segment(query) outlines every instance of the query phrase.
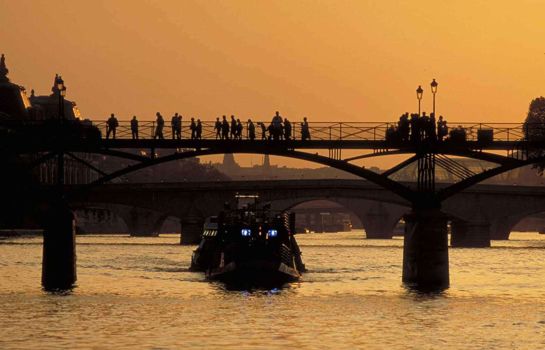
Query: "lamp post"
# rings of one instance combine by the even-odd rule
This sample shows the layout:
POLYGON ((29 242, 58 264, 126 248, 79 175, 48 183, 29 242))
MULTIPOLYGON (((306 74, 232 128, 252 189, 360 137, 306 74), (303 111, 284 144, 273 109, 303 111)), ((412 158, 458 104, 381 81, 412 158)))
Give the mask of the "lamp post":
POLYGON ((418 114, 420 117, 421 111, 421 102, 423 95, 423 90, 420 84, 416 90, 417 97, 418 101, 418 114))
POLYGON ((64 84, 64 82, 61 76, 58 76, 56 83, 59 94, 59 118, 61 122, 63 121, 65 117, 64 108, 64 98, 66 94, 66 88, 64 84))
MULTIPOLYGON (((63 196, 63 188, 65 180, 65 173, 64 154, 62 148, 62 140, 60 140, 59 145, 58 157, 57 162, 57 180, 61 197, 63 196)), ((66 88, 63 80, 61 76, 59 75, 56 80, 55 84, 58 91, 59 97, 59 120, 60 124, 64 123, 65 116, 64 109, 64 98, 66 94, 66 88)))
POLYGON ((431 90, 433 95, 433 111, 434 117, 436 112, 435 103, 435 96, 437 92, 437 90, 438 84, 435 79, 433 79, 430 85, 431 86, 431 90))

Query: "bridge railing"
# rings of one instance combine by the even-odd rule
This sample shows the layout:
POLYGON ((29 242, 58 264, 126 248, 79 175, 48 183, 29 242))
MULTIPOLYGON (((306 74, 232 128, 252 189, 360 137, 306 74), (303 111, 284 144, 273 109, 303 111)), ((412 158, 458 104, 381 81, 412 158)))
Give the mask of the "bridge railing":
MULTIPOLYGON (((386 132, 389 127, 393 123, 369 122, 351 122, 347 123, 337 122, 314 122, 309 124, 309 129, 312 140, 325 140, 329 141, 342 140, 385 140, 386 132)), ((138 135, 140 139, 149 139, 154 138, 158 124, 154 121, 139 121, 138 130, 138 135)), ((132 136, 130 121, 119 121, 116 130, 116 138, 121 139, 130 139, 132 136)), ((202 121, 202 139, 216 139, 215 121, 202 121)), ((181 133, 182 139, 187 139, 191 138, 190 121, 182 121, 181 133)), ((291 139, 301 139, 301 126, 300 122, 293 122, 292 126, 291 139)), ((165 139, 171 139, 175 138, 170 122, 165 122, 162 133, 165 139)), ((108 127, 106 121, 94 121, 93 123, 101 132, 103 137, 107 136, 108 127)), ((256 139, 259 140, 263 138, 263 132, 259 121, 255 121, 256 139)), ((246 121, 243 125, 242 139, 248 139, 248 124, 246 121)), ((269 134, 265 129, 265 138, 268 138, 269 134)), ((266 128, 271 123, 263 122, 266 128)), ((112 133, 109 138, 113 138, 112 133)))
MULTIPOLYGON (((336 141, 349 140, 360 140, 375 141, 386 140, 387 131, 392 127, 397 128, 397 122, 310 122, 309 129, 312 140, 336 141)), ((492 130, 493 141, 520 141, 525 139, 524 124, 520 123, 483 123, 461 122, 449 122, 449 131, 462 128, 465 132, 467 141, 478 141, 481 130, 492 130)), ((144 139, 154 138, 157 125, 155 121, 139 121, 139 138, 144 139)), ((216 139, 215 121, 202 121, 202 139, 216 139)), ((116 133, 116 138, 125 139, 131 138, 131 130, 130 121, 119 121, 116 133)), ((291 139, 301 139, 301 122, 292 122, 291 139)), ((182 125, 182 139, 191 139, 190 121, 183 120, 182 125)), ((163 130, 163 138, 168 139, 174 138, 170 122, 165 122, 163 130)), ((99 121, 92 123, 101 130, 103 137, 107 136, 107 121, 99 121)), ((256 132, 256 139, 260 141, 263 137, 260 121, 254 121, 256 132)), ((248 139, 248 123, 244 121, 242 139, 248 139)), ((533 126, 528 124, 529 129, 543 128, 543 124, 533 126)), ((267 127, 270 122, 262 122, 267 127)), ((265 139, 269 134, 265 129, 265 139)))
MULTIPOLYGON (((398 122, 309 122, 309 128, 311 140, 333 141, 385 141, 387 134, 397 130, 398 122)), ((536 135, 538 139, 545 134, 545 126, 541 124, 499 123, 449 122, 449 131, 462 130, 466 141, 481 141, 484 134, 491 134, 494 141, 509 141, 513 142, 525 140, 527 135, 536 135)), ((138 138, 143 139, 153 139, 156 133, 157 125, 156 121, 139 121, 138 130, 138 138)), ((5 120, 0 122, 0 128, 4 126, 21 127, 34 127, 55 122, 51 120, 27 120, 23 121, 5 120)), ((132 139, 131 121, 119 121, 116 130, 116 139, 132 139)), ((212 140, 216 139, 215 121, 202 121, 202 130, 201 139, 212 140)), ((271 122, 263 122, 266 131, 262 131, 261 121, 254 121, 256 132, 256 139, 261 140, 264 134, 265 138, 270 137, 267 128, 271 122)), ((108 134, 107 120, 84 122, 82 123, 90 123, 98 128, 105 139, 108 134)), ((301 121, 291 122, 292 128, 291 139, 301 139, 301 121)), ((183 120, 181 132, 182 139, 191 139, 190 120, 183 120)), ((175 139, 170 121, 166 121, 163 130, 163 138, 168 139, 175 139)), ((248 139, 248 123, 244 121, 243 126, 242 139, 248 139)), ((109 138, 114 137, 110 133, 109 138)))
MULTIPOLYGON (((484 131, 491 130, 494 141, 520 141, 526 139, 525 127, 523 123, 472 123, 467 122, 463 123, 453 123, 450 125, 451 129, 460 127, 466 131, 466 141, 479 141, 479 132, 484 131)), ((538 129, 543 129, 543 124, 537 125, 528 125, 529 128, 538 129)), ((545 129, 544 129, 542 134, 545 134, 545 129)))

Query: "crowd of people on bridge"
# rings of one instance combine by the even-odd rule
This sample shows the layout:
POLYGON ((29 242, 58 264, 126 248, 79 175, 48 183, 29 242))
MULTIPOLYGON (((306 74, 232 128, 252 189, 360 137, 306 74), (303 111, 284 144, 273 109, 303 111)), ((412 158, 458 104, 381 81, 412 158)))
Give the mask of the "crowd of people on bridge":
MULTIPOLYGON (((446 121, 441 115, 437 121, 433 112, 428 116, 425 111, 422 114, 414 113, 413 114, 405 113, 400 116, 397 125, 390 125, 386 132, 386 141, 397 142, 411 142, 416 143, 424 141, 443 141, 449 134, 449 128, 446 121)), ((450 131, 451 136, 460 132, 461 131, 465 133, 464 128, 456 128, 450 131)))
MULTIPOLYGON (((273 117, 269 125, 262 122, 257 123, 261 131, 261 140, 291 140, 294 136, 291 122, 286 118, 281 117, 278 110, 273 117)), ((215 136, 216 140, 242 140, 245 128, 241 120, 232 115, 229 122, 224 114, 221 119, 217 117, 214 126, 215 136)), ((172 139, 182 140, 182 115, 175 113, 171 119, 171 133, 172 139)), ((191 140, 198 140, 202 139, 203 125, 200 119, 191 118, 189 126, 191 140)), ((165 123, 163 116, 157 111, 154 125, 153 136, 154 139, 164 139, 163 131, 165 123)), ((119 126, 119 123, 113 112, 106 123, 106 138, 116 138, 116 131, 119 126)), ((252 120, 248 119, 246 123, 246 138, 252 141, 256 139, 256 126, 252 120)), ((305 141, 311 139, 309 126, 306 116, 300 126, 301 140, 305 141)), ((131 139, 139 139, 139 122, 134 115, 130 121, 131 139)))
MULTIPOLYGON (((429 116, 425 112, 421 114, 415 113, 411 114, 405 113, 399 117, 397 124, 391 124, 386 128, 385 140, 391 142, 414 143, 443 141, 447 136, 454 141, 465 141, 467 132, 461 126, 450 130, 446 120, 440 115, 437 121, 433 112, 429 116)), ((226 115, 217 118, 213 125, 216 140, 242 140, 243 138, 253 141, 258 138, 256 128, 260 129, 260 139, 275 141, 295 139, 294 128, 288 118, 283 118, 277 111, 268 125, 263 122, 254 123, 251 118, 244 123, 232 114, 229 121, 226 115)), ((188 128, 191 140, 201 140, 203 136, 203 124, 199 118, 191 118, 188 128)), ((175 113, 172 117, 170 123, 172 139, 182 140, 182 115, 175 113)), ((162 115, 157 111, 152 133, 154 139, 164 139, 164 131, 165 121, 162 115)), ((107 121, 106 138, 116 138, 116 130, 120 124, 113 113, 107 121)), ((306 116, 300 126, 300 140, 305 141, 311 139, 309 125, 306 116)), ((130 126, 132 139, 139 139, 139 123, 135 115, 130 122, 130 126)), ((211 130, 208 135, 211 139, 213 134, 211 130)))

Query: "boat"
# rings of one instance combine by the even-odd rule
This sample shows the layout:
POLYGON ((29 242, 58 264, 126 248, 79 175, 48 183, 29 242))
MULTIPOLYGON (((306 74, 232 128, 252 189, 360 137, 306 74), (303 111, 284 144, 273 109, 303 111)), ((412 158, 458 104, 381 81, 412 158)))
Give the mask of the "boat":
POLYGON ((231 285, 265 287, 272 287, 299 280, 302 272, 306 270, 301 257, 301 253, 295 238, 295 215, 285 212, 275 212, 270 209, 270 204, 260 205, 258 195, 236 195, 233 203, 226 203, 222 212, 217 216, 210 217, 206 219, 200 244, 193 253, 190 270, 204 272, 208 279, 220 281, 231 285))

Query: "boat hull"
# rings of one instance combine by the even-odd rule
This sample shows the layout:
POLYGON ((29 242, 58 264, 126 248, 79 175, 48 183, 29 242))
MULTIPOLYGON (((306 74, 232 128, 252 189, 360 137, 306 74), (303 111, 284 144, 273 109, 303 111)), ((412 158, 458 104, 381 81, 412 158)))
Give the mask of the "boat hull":
POLYGON ((207 278, 220 281, 229 285, 239 285, 243 287, 248 286, 264 287, 279 286, 283 284, 299 280, 301 274, 295 269, 283 263, 273 262, 262 260, 254 260, 256 261, 231 262, 223 266, 208 271, 207 278))

